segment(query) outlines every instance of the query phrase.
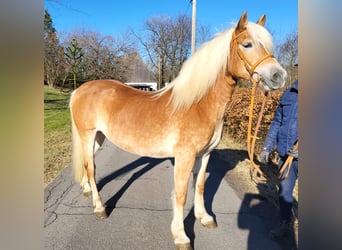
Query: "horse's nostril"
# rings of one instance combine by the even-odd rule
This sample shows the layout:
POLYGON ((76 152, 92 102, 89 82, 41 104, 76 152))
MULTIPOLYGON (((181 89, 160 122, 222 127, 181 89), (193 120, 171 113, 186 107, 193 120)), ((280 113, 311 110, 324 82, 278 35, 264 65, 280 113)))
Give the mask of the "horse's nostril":
POLYGON ((272 78, 272 82, 278 82, 282 80, 282 74, 278 72, 274 74, 273 74, 272 78))
POLYGON ((276 71, 272 76, 271 81, 275 83, 281 83, 285 81, 286 79, 286 73, 285 73, 281 71, 276 71))

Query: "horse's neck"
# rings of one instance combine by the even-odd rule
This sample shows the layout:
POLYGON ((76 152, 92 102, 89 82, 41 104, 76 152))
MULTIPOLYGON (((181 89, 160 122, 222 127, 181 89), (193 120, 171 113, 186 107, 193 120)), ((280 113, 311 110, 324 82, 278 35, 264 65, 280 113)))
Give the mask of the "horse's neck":
POLYGON ((218 75, 218 77, 216 82, 213 87, 209 90, 207 95, 204 97, 200 103, 200 105, 204 105, 204 106, 209 108, 210 112, 214 113, 216 113, 212 115, 216 115, 218 119, 222 118, 225 111, 227 105, 231 100, 231 98, 235 88, 235 80, 229 75, 227 76, 223 73, 218 75))

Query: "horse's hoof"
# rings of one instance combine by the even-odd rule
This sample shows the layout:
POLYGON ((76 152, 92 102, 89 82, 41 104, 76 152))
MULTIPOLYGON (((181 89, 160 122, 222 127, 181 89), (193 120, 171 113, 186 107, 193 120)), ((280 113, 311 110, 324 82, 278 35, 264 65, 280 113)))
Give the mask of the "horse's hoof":
POLYGON ((87 191, 83 192, 83 196, 87 197, 91 197, 92 193, 91 189, 90 191, 87 191))
POLYGON ((98 218, 103 219, 107 218, 108 217, 106 213, 105 209, 99 211, 95 211, 95 214, 98 218))
POLYGON ((212 229, 213 228, 217 228, 217 223, 214 221, 208 221, 204 223, 201 223, 204 227, 212 229))
POLYGON ((179 250, 193 250, 193 248, 192 248, 190 243, 186 243, 182 244, 176 244, 176 249, 179 250))

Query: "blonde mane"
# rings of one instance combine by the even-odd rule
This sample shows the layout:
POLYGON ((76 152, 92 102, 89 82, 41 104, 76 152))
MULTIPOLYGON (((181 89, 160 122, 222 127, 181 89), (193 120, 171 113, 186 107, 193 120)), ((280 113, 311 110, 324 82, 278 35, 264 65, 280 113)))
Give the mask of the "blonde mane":
MULTIPOLYGON (((218 76, 221 70, 226 69, 229 60, 230 44, 234 28, 229 29, 217 34, 214 38, 201 46, 183 65, 177 77, 165 88, 156 93, 157 97, 162 95, 169 90, 171 90, 171 94, 170 101, 174 111, 183 108, 188 109, 193 104, 199 101, 216 82, 218 76)), ((272 37, 265 28, 254 23, 248 23, 247 29, 253 40, 259 40, 271 54, 273 51, 272 37)))

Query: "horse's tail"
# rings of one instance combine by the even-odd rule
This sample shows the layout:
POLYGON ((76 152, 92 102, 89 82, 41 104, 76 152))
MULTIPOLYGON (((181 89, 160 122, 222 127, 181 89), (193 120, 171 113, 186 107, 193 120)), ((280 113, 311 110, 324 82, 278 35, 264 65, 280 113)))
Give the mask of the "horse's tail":
POLYGON ((80 183, 84 174, 85 169, 84 168, 84 157, 81 139, 73 117, 72 112, 71 99, 70 102, 70 114, 71 118, 72 134, 72 144, 73 148, 72 153, 72 157, 73 175, 76 181, 80 183))

